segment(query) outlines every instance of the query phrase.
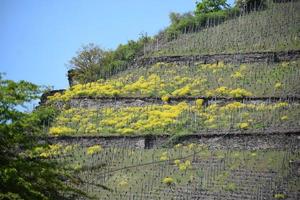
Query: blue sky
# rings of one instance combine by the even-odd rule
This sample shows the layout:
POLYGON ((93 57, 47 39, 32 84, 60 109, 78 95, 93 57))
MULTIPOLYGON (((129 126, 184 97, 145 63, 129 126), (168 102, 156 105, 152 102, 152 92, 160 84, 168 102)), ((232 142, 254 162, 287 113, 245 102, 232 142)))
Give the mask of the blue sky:
POLYGON ((168 14, 173 11, 182 13, 193 10, 195 6, 195 0, 152 0, 150 1, 140 0, 44 0, 0 0, 0 72, 6 72, 6 78, 16 80, 27 80, 40 85, 54 86, 55 90, 68 87, 67 77, 66 79, 67 68, 65 64, 73 57, 78 49, 84 44, 93 42, 105 49, 115 49, 119 43, 125 43, 131 39, 137 39, 141 32, 145 32, 149 35, 153 35, 165 27, 169 24, 168 14))

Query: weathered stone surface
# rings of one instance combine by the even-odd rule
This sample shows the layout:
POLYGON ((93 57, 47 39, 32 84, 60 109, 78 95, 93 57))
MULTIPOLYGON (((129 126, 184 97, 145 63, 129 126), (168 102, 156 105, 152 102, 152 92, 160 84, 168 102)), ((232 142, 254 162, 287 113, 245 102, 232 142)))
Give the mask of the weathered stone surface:
POLYGON ((249 53, 229 54, 202 55, 177 56, 171 56, 149 57, 145 57, 141 58, 136 61, 134 66, 136 67, 152 65, 158 62, 173 63, 184 65, 188 65, 196 63, 201 63, 205 64, 210 63, 215 63, 221 61, 225 63, 249 63, 272 62, 277 62, 295 60, 300 58, 300 50, 293 51, 271 52, 253 52, 249 53))
POLYGON ((199 135, 187 135, 178 139, 175 143, 170 142, 170 138, 167 136, 134 136, 130 137, 118 136, 96 136, 74 137, 51 137, 47 139, 51 142, 54 143, 60 142, 70 144, 74 143, 78 143, 84 146, 91 146, 96 144, 100 144, 104 147, 111 147, 115 146, 122 147, 148 149, 153 148, 157 148, 172 146, 176 143, 182 143, 184 144, 193 143, 206 145, 210 150, 226 149, 231 150, 247 150, 270 149, 289 149, 292 147, 295 149, 300 149, 300 132, 296 133, 253 134, 223 134, 199 135))
POLYGON ((163 102, 159 99, 155 99, 151 98, 147 99, 131 98, 97 98, 85 97, 83 98, 75 98, 70 100, 70 107, 96 109, 108 106, 112 106, 118 108, 118 107, 131 106, 141 106, 152 105, 153 103, 162 104, 163 102))
POLYGON ((298 150, 300 146, 300 141, 296 135, 287 135, 283 134, 269 135, 259 135, 253 134, 255 135, 241 135, 237 136, 231 135, 223 136, 212 138, 205 138, 205 137, 197 139, 195 138, 189 138, 181 142, 186 143, 190 143, 192 142, 200 144, 207 145, 211 150, 220 149, 243 149, 247 150, 270 149, 287 149, 293 146, 298 150))
POLYGON ((47 101, 48 96, 52 96, 56 93, 62 93, 66 90, 65 89, 61 89, 59 90, 54 90, 48 91, 42 94, 41 98, 40 99, 40 104, 45 104, 47 101))
MULTIPOLYGON (((116 107, 133 106, 146 106, 156 104, 164 104, 161 98, 147 97, 97 97, 88 96, 84 97, 79 97, 71 99, 69 102, 56 102, 56 106, 59 108, 63 107, 63 105, 68 104, 69 107, 77 108, 81 108, 98 109, 104 107, 112 106, 116 107)), ((285 101, 290 102, 300 102, 300 96, 276 97, 244 97, 240 98, 218 97, 210 97, 199 96, 195 97, 170 97, 168 104, 176 104, 180 102, 186 102, 190 104, 194 104, 195 100, 200 99, 204 99, 204 105, 208 105, 212 103, 220 103, 231 102, 235 101, 252 103, 271 102, 285 101)), ((43 93, 40 104, 45 104, 47 101, 47 97, 53 95, 57 92, 61 93, 65 90, 54 90, 44 94, 43 93)))
POLYGON ((97 144, 99 144, 104 147, 115 147, 113 146, 120 147, 125 147, 123 148, 129 147, 133 148, 144 149, 145 147, 145 138, 143 137, 121 137, 123 136, 117 137, 112 136, 110 137, 100 137, 94 136, 96 137, 90 136, 74 137, 70 137, 64 136, 66 137, 50 137, 49 136, 48 141, 52 143, 57 143, 59 142, 67 144, 79 144, 82 146, 91 146, 97 144))
MULTIPOLYGON (((106 97, 81 97, 79 98, 74 98, 69 101, 69 106, 75 108, 82 108, 97 109, 110 106, 116 107, 133 106, 147 106, 155 104, 165 104, 160 98, 128 97, 104 98, 106 97)), ((220 103, 237 101, 244 102, 255 103, 259 103, 267 101, 270 102, 285 101, 289 102, 290 101, 294 102, 296 101, 300 101, 300 97, 294 96, 296 97, 254 97, 236 98, 208 97, 203 97, 201 96, 197 97, 184 97, 170 98, 168 104, 176 104, 183 101, 193 105, 196 99, 204 99, 204 105, 208 105, 212 103, 220 103)))

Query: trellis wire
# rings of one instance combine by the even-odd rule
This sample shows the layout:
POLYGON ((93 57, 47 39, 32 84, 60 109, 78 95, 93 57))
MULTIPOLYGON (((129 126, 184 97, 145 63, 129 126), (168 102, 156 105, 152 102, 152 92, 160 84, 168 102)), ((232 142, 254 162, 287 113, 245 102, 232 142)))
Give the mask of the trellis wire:
MULTIPOLYGON (((100 199, 132 199, 136 198, 151 199, 161 199, 165 198, 184 199, 194 199, 214 197, 222 198, 239 199, 243 198, 252 199, 267 199, 274 198, 274 194, 283 194, 292 199, 297 199, 300 192, 288 186, 299 183, 299 179, 292 174, 297 172, 292 170, 290 161, 294 159, 299 159, 300 153, 296 146, 291 146, 281 149, 250 150, 250 152, 263 156, 256 160, 254 166, 262 164, 268 160, 270 154, 275 153, 282 156, 271 169, 265 168, 254 168, 246 169, 243 165, 231 168, 236 162, 247 163, 249 153, 243 155, 245 150, 224 150, 223 157, 219 158, 213 155, 218 154, 218 150, 209 150, 209 156, 206 158, 200 155, 203 150, 195 150, 185 156, 174 157, 164 161, 157 160, 162 151, 169 151, 168 155, 172 155, 172 150, 165 149, 163 150, 157 149, 151 153, 155 155, 155 159, 146 163, 142 160, 135 158, 134 164, 130 167, 118 165, 131 157, 125 152, 132 151, 139 153, 147 150, 138 149, 124 145, 123 147, 112 146, 104 148, 102 152, 93 155, 93 163, 87 162, 90 158, 86 155, 86 160, 82 164, 97 165, 99 160, 94 157, 107 157, 103 160, 110 160, 107 166, 107 170, 103 169, 85 169, 83 173, 78 173, 83 181, 85 189, 95 195, 100 199), (162 179, 167 176, 171 176, 178 171, 172 162, 176 159, 183 159, 192 158, 192 168, 189 170, 199 170, 202 174, 198 174, 193 184, 181 185, 179 182, 172 186, 168 186, 161 184, 162 179), (127 180, 134 179, 134 173, 140 173, 140 178, 147 177, 146 182, 142 181, 139 188, 126 187, 122 189, 113 189, 117 187, 118 181, 114 183, 107 182, 114 177, 122 178, 122 174, 128 174, 127 180), (107 191, 101 187, 96 187, 99 185, 107 185, 112 188, 112 191, 107 191), (224 173, 228 174, 225 182, 218 180, 224 173), (99 175, 106 178, 104 179, 92 178, 99 175), (232 188, 226 188, 232 183, 236 185, 232 188), (234 156, 239 152, 241 157, 234 156), (158 184, 158 189, 154 186, 158 184), (96 186, 91 189, 92 185, 96 186), (192 157, 196 154, 196 158, 192 157)), ((84 151, 86 144, 84 144, 79 147, 84 151)), ((182 172, 180 177, 186 176, 187 172, 182 172)), ((70 160, 62 158, 67 164, 70 160)), ((147 151, 142 154, 147 156, 147 151)), ((76 155, 76 152, 70 153, 76 155)))
POLYGON ((245 10, 249 10, 249 12, 242 12, 239 14, 234 13, 228 20, 222 21, 220 17, 209 19, 208 17, 205 27, 201 26, 195 28, 191 26, 186 29, 181 33, 177 35, 172 35, 170 40, 168 33, 161 33, 152 43, 146 44, 144 50, 145 56, 158 55, 168 55, 197 54, 226 53, 233 52, 233 53, 271 50, 277 50, 280 48, 283 50, 290 50, 287 48, 294 48, 293 46, 299 42, 299 34, 294 28, 300 25, 299 5, 299 1, 288 1, 285 3, 275 3, 272 1, 268 1, 266 10, 262 9, 256 9, 255 7, 245 8, 245 10), (292 32, 285 32, 289 30, 295 30, 292 32), (256 16, 255 20, 252 18, 256 16))

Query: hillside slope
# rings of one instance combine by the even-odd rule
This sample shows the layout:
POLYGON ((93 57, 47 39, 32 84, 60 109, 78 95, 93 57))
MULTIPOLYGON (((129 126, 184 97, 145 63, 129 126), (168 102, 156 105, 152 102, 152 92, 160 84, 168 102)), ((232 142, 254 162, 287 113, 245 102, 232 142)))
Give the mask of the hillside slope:
MULTIPOLYGON (((242 52, 275 51, 300 49, 300 37, 299 33, 300 21, 300 1, 293 1, 285 3, 270 3, 267 9, 262 11, 256 11, 242 15, 231 20, 228 20, 221 24, 214 26, 214 22, 208 22, 208 24, 212 24, 198 32, 194 33, 181 34, 171 41, 169 43, 166 35, 146 46, 145 53, 148 56, 175 55, 206 54, 235 53, 242 52)), ((215 23, 219 23, 217 19, 215 23)))
POLYGON ((300 45, 299 41, 300 25, 299 1, 276 4, 267 10, 254 12, 195 33, 185 34, 172 41, 162 41, 146 48, 147 56, 143 58, 152 61, 147 65, 133 63, 133 67, 114 75, 107 79, 85 84, 78 84, 50 96, 44 104, 58 108, 59 112, 54 118, 53 123, 45 129, 53 146, 41 155, 64 163, 66 170, 74 170, 81 179, 81 188, 96 199, 178 199, 183 200, 196 199, 261 200, 270 199, 299 199, 300 172, 300 136, 300 45), (240 52, 271 51, 273 56, 268 55, 261 59, 256 59, 257 54, 245 55, 240 52), (194 59, 181 60, 183 55, 202 55, 194 59), (201 54, 225 53, 211 59, 201 54), (167 62, 158 62, 157 56, 162 55, 167 62), (179 55, 175 60, 171 55, 179 55), (281 60, 276 56, 281 54, 281 60))

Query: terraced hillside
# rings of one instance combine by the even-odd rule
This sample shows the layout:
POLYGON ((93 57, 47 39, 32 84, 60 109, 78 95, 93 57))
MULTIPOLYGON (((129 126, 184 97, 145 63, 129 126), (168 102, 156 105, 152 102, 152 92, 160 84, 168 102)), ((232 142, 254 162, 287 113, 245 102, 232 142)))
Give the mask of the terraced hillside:
POLYGON ((196 105, 190 105, 184 102, 172 105, 159 105, 159 104, 144 106, 110 106, 99 109, 73 108, 62 111, 55 121, 53 125, 49 130, 50 134, 57 136, 62 135, 98 135, 102 136, 111 135, 160 135, 197 134, 215 132, 227 132, 234 133, 239 132, 248 133, 262 132, 266 130, 282 130, 286 131, 290 130, 299 129, 300 121, 300 106, 299 102, 295 103, 280 102, 276 103, 242 103, 234 101, 230 103, 222 104, 213 103, 206 107, 202 107, 202 99, 196 100, 196 105))
POLYGON ((52 147, 53 150, 48 151, 48 155, 65 163, 67 170, 75 170, 78 175, 82 180, 81 185, 82 188, 97 199, 297 199, 299 196, 299 175, 293 173, 293 168, 297 166, 294 161, 299 159, 299 152, 291 151, 287 149, 269 149, 249 150, 241 149, 229 150, 223 149, 213 150, 209 150, 207 145, 199 145, 194 143, 180 144, 168 148, 140 149, 130 146, 129 142, 125 142, 115 145, 110 144, 109 146, 101 145, 96 141, 95 145, 87 145, 81 141, 74 143, 60 143, 52 147))
POLYGON ((81 97, 153 97, 161 98, 162 97, 228 97, 238 98, 243 97, 276 97, 299 96, 300 92, 299 79, 300 72, 299 67, 300 59, 287 62, 271 63, 245 63, 241 64, 235 63, 225 63, 221 61, 210 64, 202 64, 194 63, 191 65, 181 65, 169 63, 157 63, 149 67, 144 67, 127 70, 116 75, 105 81, 101 80, 92 83, 84 84, 78 84, 72 87, 62 95, 58 94, 50 99, 67 100, 74 98, 81 97))
POLYGON ((173 40, 169 41, 168 36, 163 36, 146 46, 145 53, 150 56, 173 55, 207 54, 233 53, 265 51, 275 51, 299 49, 300 42, 299 37, 300 15, 298 11, 300 8, 300 1, 292 1, 285 3, 273 3, 272 1, 268 1, 268 8, 265 10, 260 10, 245 14, 226 21, 221 24, 218 18, 212 21, 208 20, 207 23, 207 28, 203 27, 199 28, 200 30, 194 33, 184 33, 177 36, 173 40))
POLYGON ((159 62, 160 58, 154 57, 139 58, 133 67, 104 80, 83 84, 77 84, 64 91, 49 96, 45 104, 59 109, 50 127, 44 127, 53 145, 46 149, 37 149, 36 153, 45 158, 57 160, 64 163, 66 170, 75 171, 81 181, 80 188, 96 199, 299 199, 300 195, 300 145, 300 83, 299 12, 299 0, 273 5, 269 9, 252 12, 199 32, 185 35, 163 45, 148 55, 164 55, 165 62, 159 62), (249 55, 239 53, 244 52, 273 50, 276 59, 247 59, 249 55), (169 55, 226 53, 221 56, 215 55, 208 63, 208 58, 199 56, 197 59, 179 60, 183 57, 167 57, 169 55), (141 59, 151 60, 148 64, 138 66, 141 59), (236 54, 226 54, 238 52, 237 59, 228 58, 236 54))

